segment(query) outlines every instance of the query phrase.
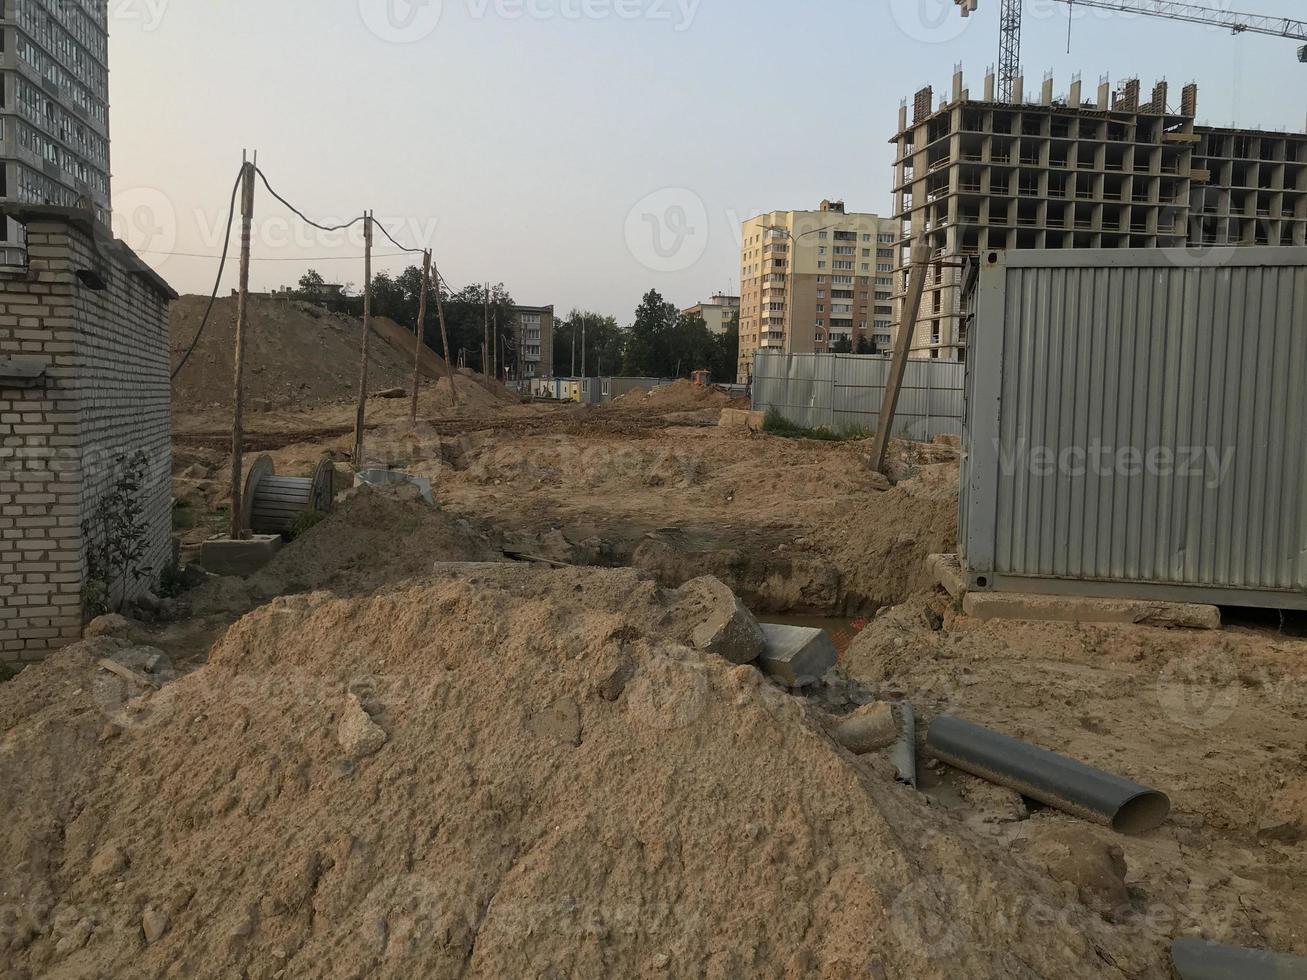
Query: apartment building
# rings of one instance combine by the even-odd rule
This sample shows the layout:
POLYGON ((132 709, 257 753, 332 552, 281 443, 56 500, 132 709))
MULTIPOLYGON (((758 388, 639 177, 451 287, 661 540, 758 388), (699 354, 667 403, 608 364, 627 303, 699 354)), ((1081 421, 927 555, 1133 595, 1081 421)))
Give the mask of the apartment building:
POLYGON ((791 352, 820 352, 847 345, 854 350, 882 350, 889 346, 892 315, 892 291, 897 223, 874 214, 847 212, 843 202, 825 200, 816 211, 769 212, 747 220, 742 226, 739 381, 745 382, 751 377, 754 352, 762 348, 791 352))
POLYGON ((712 296, 708 302, 700 303, 681 311, 682 316, 701 316, 711 333, 718 335, 725 333, 732 320, 738 316, 740 308, 740 297, 727 295, 718 293, 712 296))
POLYGON ((900 112, 894 187, 895 225, 898 232, 894 278, 894 324, 900 323, 907 276, 904 264, 912 245, 923 241, 942 264, 932 267, 911 342, 914 357, 965 359, 966 321, 960 304, 964 259, 989 249, 1046 248, 1205 247, 1307 243, 1307 135, 1199 126, 1196 121, 1198 86, 1184 86, 1177 107, 1170 106, 1167 82, 1158 82, 1147 102, 1141 102, 1140 81, 1131 78, 1115 91, 1101 79, 1094 101, 1085 100, 1078 77, 1065 97, 1055 99, 1051 77, 1045 78, 1037 101, 1025 101, 1020 78, 1011 104, 994 101, 994 75, 985 77, 983 100, 972 100, 959 72, 954 75, 951 98, 936 109, 931 88, 922 89, 900 112))
MULTIPOLYGON (((87 208, 106 224, 110 214, 110 186, 107 53, 108 27, 107 5, 101 0, 9 0, 0 4, 0 197, 2 202, 87 208)), ((20 266, 25 263, 21 227, 10 218, 0 222, 0 266, 20 266)))
POLYGON ((524 377, 529 378, 553 377, 554 306, 544 306, 514 306, 513 310, 515 318, 517 343, 521 362, 525 368, 524 377))

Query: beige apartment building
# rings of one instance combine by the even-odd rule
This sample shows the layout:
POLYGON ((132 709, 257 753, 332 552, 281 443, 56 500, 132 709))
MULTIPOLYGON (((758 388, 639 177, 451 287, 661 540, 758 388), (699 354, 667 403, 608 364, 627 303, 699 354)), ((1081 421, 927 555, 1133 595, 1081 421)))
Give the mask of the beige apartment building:
POLYGON ((752 376, 753 357, 757 350, 780 350, 794 353, 823 352, 848 343, 853 351, 878 352, 889 348, 892 317, 892 291, 897 223, 874 214, 847 212, 842 201, 822 201, 818 211, 771 212, 746 220, 742 226, 739 382, 747 382, 752 376))
POLYGON ((733 319, 738 315, 740 308, 740 297, 727 295, 718 293, 712 296, 708 302, 700 303, 681 311, 682 316, 700 316, 704 321, 709 331, 715 335, 723 334, 733 319))

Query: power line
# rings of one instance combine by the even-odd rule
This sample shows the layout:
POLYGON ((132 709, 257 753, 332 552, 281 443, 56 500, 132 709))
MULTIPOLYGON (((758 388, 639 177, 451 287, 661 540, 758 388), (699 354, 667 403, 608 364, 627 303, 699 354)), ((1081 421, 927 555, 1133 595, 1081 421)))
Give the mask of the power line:
POLYGON ((373 217, 373 222, 382 232, 385 237, 395 246, 405 252, 410 253, 422 254, 425 250, 414 248, 407 248, 399 244, 380 221, 373 217))
MULTIPOLYGON (((275 262, 295 262, 353 260, 360 260, 365 256, 359 255, 337 255, 264 257, 252 256, 250 261, 275 262)), ((138 254, 156 255, 166 257, 209 259, 219 258, 218 253, 199 253, 142 249, 135 249, 138 254)), ((406 252, 374 253, 373 258, 381 258, 398 257, 408 253, 406 252)))
POLYGON ((193 352, 206 326, 215 304, 226 262, 236 207, 236 199, 244 174, 244 165, 242 165, 232 189, 226 235, 224 239, 224 245, 214 286, 202 320, 192 341, 181 360, 171 374, 170 382, 174 380, 182 369, 193 352))
POLYGON ((267 189, 272 196, 304 221, 312 226, 324 231, 333 232, 348 229, 364 219, 362 214, 347 223, 329 227, 314 221, 306 216, 303 212, 296 208, 274 190, 262 170, 255 166, 255 171, 261 179, 267 189))

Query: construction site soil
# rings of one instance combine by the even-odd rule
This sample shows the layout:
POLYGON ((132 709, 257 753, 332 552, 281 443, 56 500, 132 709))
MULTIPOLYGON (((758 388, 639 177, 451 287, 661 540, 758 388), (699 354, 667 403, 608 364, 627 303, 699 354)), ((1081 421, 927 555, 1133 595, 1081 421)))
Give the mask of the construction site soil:
MULTIPOLYGON (((0 927, 3 977, 181 976, 1170 977, 1168 943, 1181 934, 1307 955, 1307 643, 1276 622, 1208 631, 971 621, 928 579, 924 559, 956 542, 958 453, 947 445, 895 444, 889 479, 868 469, 865 443, 786 439, 716 425, 720 404, 644 397, 600 408, 516 405, 470 378, 491 400, 454 408, 424 394, 415 427, 402 400, 373 402, 367 458, 432 480, 435 506, 410 487, 348 491, 331 514, 249 579, 212 578, 182 597, 190 613, 175 624, 128 624, 82 642, 0 686, 0 779, 10 792, 0 833, 6 885, 0 927), (879 697, 915 705, 920 744, 930 720, 945 710, 1166 791, 1174 810, 1159 830, 1125 837, 920 757, 920 793, 900 784, 884 752, 852 755, 828 734, 838 716, 879 697), (716 575, 761 615, 839 617, 854 633, 825 681, 796 693, 693 646, 695 579, 716 575), (127 666, 139 680, 97 668, 102 657, 127 666)), ((307 473, 326 454, 348 472, 350 404, 251 413, 250 428, 283 473, 307 473)), ((183 510, 209 515, 224 504, 228 443, 205 441, 221 417, 210 409, 178 417, 173 482, 183 510)))

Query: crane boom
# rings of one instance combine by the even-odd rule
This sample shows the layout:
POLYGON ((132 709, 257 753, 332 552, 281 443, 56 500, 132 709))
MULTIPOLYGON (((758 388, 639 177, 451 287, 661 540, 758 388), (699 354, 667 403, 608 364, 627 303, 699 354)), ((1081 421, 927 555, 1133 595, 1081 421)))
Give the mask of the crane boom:
POLYGON ((1250 32, 1307 41, 1307 21, 1280 17, 1257 15, 1216 9, 1189 3, 1166 0, 1058 0, 1071 6, 1077 5, 1226 28, 1235 33, 1250 32))
MULTIPOLYGON (((1077 5, 1229 29, 1233 33, 1255 33, 1298 40, 1307 42, 1307 20, 1234 12, 1176 0, 1057 0, 1072 7, 1077 5)), ((1015 79, 1021 75, 1020 61, 1022 0, 1002 0, 1000 18, 1000 53, 998 69, 999 99, 1004 102, 1012 102, 1015 79)), ((964 17, 975 11, 979 0, 955 0, 964 17)), ((1307 46, 1299 51, 1300 60, 1307 61, 1307 46)))

